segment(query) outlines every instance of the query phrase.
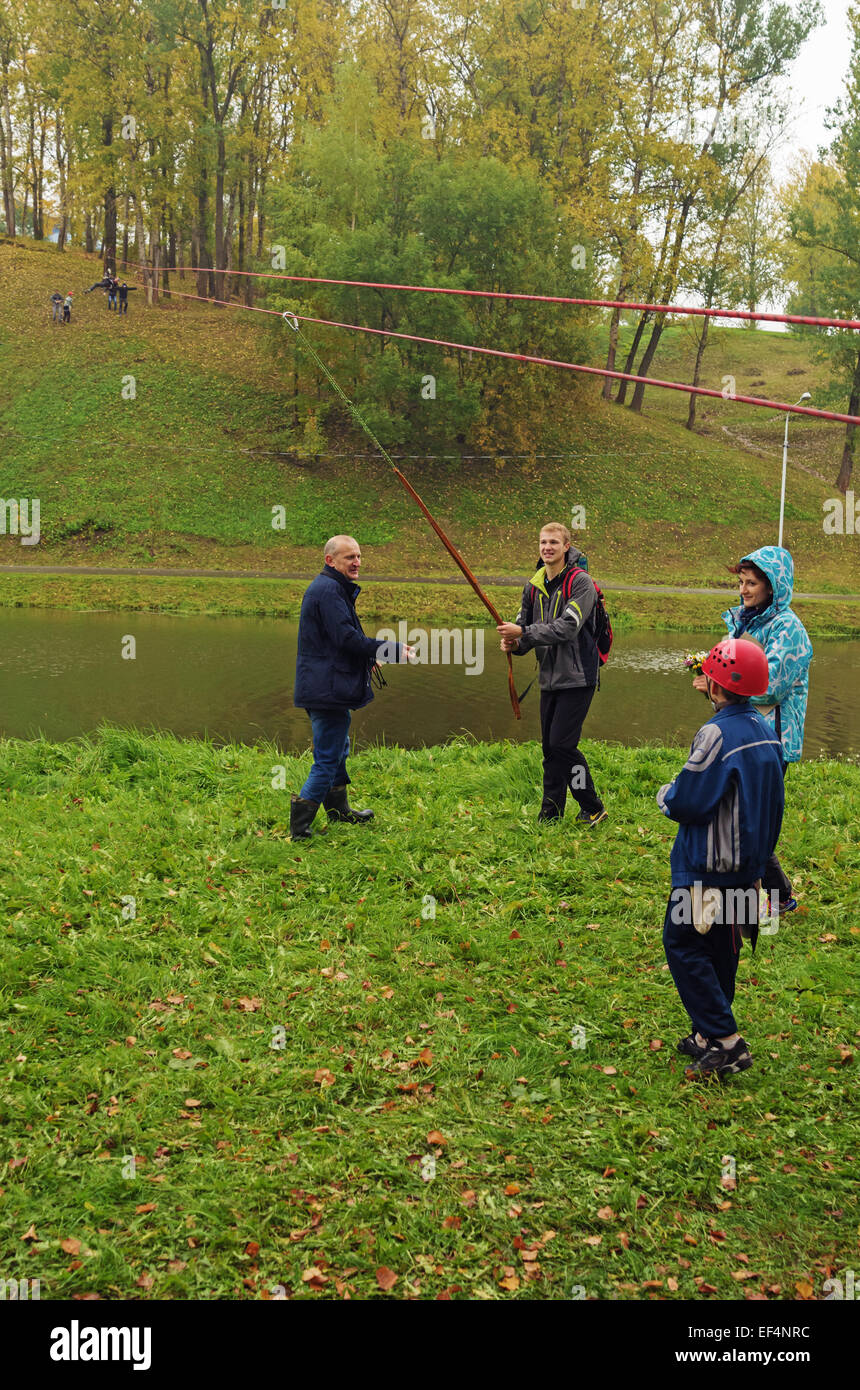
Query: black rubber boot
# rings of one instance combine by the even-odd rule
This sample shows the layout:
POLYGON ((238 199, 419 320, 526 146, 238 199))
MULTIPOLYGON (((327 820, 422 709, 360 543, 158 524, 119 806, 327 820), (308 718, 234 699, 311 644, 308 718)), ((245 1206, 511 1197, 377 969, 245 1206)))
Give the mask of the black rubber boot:
POLYGON ((290 831, 292 840, 312 838, 311 825, 319 807, 319 803, 304 799, 294 794, 291 796, 290 819, 290 831))
POLYGON ((354 824, 365 824, 374 818, 374 812, 369 809, 357 810, 349 806, 348 800, 347 785, 333 787, 323 800, 323 804, 327 812, 329 820, 354 824))

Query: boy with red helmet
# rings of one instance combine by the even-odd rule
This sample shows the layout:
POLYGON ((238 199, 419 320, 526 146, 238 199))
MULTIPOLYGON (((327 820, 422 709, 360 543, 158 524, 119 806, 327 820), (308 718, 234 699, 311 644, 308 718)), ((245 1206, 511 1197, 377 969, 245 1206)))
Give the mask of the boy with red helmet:
POLYGON ((732 1011, 741 935, 751 936, 754 949, 758 928, 758 882, 778 840, 784 805, 781 747, 775 732, 749 701, 767 690, 768 665, 764 650, 752 640, 729 638, 715 645, 702 665, 715 715, 695 735, 687 762, 673 782, 662 787, 656 797, 659 810, 680 824, 671 854, 672 892, 664 921, 663 942, 670 971, 692 1025, 691 1033, 677 1044, 677 1051, 693 1059, 685 1074, 692 1078, 725 1077, 752 1066, 750 1050, 738 1032, 732 1011))

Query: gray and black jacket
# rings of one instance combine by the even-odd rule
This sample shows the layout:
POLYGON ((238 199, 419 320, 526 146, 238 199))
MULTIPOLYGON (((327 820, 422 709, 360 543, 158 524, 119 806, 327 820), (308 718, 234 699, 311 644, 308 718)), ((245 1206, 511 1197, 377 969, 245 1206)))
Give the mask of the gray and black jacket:
POLYGON ((596 686, 598 681, 599 657, 589 619, 596 600, 595 585, 584 570, 570 579, 570 571, 582 567, 586 557, 572 546, 567 552, 565 566, 556 578, 548 582, 544 566, 525 584, 520 609, 514 621, 524 629, 514 654, 522 655, 534 649, 539 665, 539 685, 542 692, 596 686))

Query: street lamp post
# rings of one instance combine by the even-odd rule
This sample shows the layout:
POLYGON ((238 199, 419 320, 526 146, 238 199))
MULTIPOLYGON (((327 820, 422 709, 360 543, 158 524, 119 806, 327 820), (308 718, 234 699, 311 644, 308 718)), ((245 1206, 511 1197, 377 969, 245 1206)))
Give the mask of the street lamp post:
MULTIPOLYGON (((783 540, 783 531, 787 464, 788 434, 788 426, 791 412, 787 412, 785 423, 781 493, 780 502, 779 535, 778 545, 782 548, 783 540)), ((811 399, 810 392, 804 392, 795 405, 799 405, 805 401, 811 399)))

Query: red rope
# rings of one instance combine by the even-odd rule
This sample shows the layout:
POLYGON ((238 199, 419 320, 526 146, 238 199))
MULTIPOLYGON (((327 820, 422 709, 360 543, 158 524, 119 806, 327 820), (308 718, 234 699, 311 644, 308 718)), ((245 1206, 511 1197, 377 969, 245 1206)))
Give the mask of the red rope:
MULTIPOLYGON (((212 267, 179 266, 163 268, 172 271, 202 272, 230 276, 240 275, 315 284, 324 284, 508 300, 626 309, 647 312, 782 323, 860 330, 860 320, 734 310, 599 299, 591 299, 521 293, 502 292, 326 278, 240 270, 217 270, 212 267)), ((124 262, 120 264, 143 266, 142 263, 124 262)))
MULTIPOLYGON (((600 377, 636 382, 641 384, 719 399, 727 399, 758 407, 773 409, 784 413, 799 414, 849 424, 860 425, 860 417, 734 393, 727 397, 715 389, 639 376, 607 369, 461 343, 322 319, 300 314, 293 314, 297 320, 359 332, 411 341, 522 362, 555 367, 600 377)), ((170 289, 162 292, 205 302, 283 317, 280 311, 239 304, 235 302, 204 297, 170 289)))

